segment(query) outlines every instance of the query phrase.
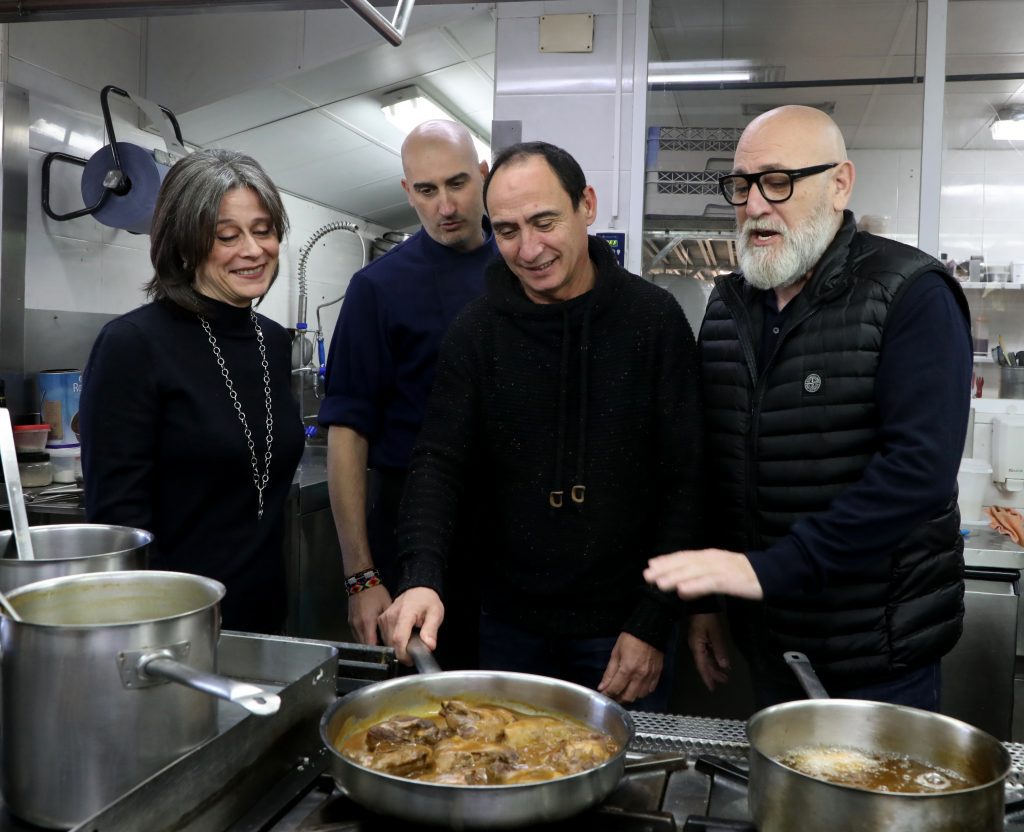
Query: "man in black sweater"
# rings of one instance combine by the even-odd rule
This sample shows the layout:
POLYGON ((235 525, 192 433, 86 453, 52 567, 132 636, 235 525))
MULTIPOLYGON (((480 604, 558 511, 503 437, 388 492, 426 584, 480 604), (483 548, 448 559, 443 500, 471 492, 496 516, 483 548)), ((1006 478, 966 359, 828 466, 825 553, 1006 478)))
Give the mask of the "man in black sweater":
POLYGON ((382 633, 403 660, 413 626, 432 650, 444 611, 442 574, 450 551, 454 517, 468 502, 477 521, 472 566, 482 592, 481 663, 485 668, 541 673, 591 686, 625 703, 645 699, 643 707, 665 709, 670 688, 662 667, 680 609, 678 599, 646 585, 641 574, 648 557, 700 541, 700 438, 696 351, 692 332, 672 295, 620 269, 608 245, 586 233, 596 216, 596 195, 571 155, 547 143, 511 146, 496 158, 483 192, 502 260, 488 268, 486 296, 468 304, 444 340, 425 422, 415 449, 400 516, 400 595, 380 619, 382 633))
MULTIPOLYGON (((686 598, 725 593, 734 637, 750 662, 759 706, 803 696, 781 658, 786 649, 806 653, 832 695, 938 709, 941 659, 959 639, 963 610, 963 543, 959 530, 956 478, 965 438, 972 360, 966 298, 940 262, 909 246, 858 231, 847 207, 855 178, 840 130, 825 114, 809 107, 787 106, 761 115, 747 127, 738 144, 733 172, 720 178, 723 195, 736 209, 741 272, 720 280, 710 299, 700 337, 714 538, 720 549, 682 552, 653 560, 646 577, 686 598)), ((712 666, 721 653, 709 634, 710 651, 697 666, 712 666)))

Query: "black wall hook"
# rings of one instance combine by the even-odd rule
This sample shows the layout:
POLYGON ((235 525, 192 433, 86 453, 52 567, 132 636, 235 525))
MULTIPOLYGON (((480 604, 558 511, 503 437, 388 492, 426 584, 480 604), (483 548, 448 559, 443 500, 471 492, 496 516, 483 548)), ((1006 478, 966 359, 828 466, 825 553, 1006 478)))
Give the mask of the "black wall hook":
MULTIPOLYGON (((131 181, 123 172, 107 96, 112 92, 131 100, 130 94, 124 90, 113 85, 107 85, 101 91, 100 96, 101 108, 113 164, 113 168, 106 173, 103 180, 103 190, 98 199, 93 205, 77 210, 61 214, 54 211, 50 204, 50 169, 53 162, 58 161, 77 165, 84 168, 88 160, 61 152, 52 152, 45 155, 43 162, 41 195, 43 211, 53 220, 64 221, 92 214, 102 207, 111 193, 120 196, 127 194, 131 188, 131 181)), ((184 142, 179 124, 172 111, 162 105, 158 105, 161 111, 166 115, 172 126, 178 143, 184 146, 184 142)))

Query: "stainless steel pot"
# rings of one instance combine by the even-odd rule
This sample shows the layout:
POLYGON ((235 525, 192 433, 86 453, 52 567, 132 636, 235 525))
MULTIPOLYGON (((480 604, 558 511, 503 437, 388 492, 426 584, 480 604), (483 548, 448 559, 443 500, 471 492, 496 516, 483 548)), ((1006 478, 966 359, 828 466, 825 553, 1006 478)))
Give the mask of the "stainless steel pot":
POLYGON ((2 688, 3 745, 0 778, 5 803, 12 813, 37 825, 53 828, 73 827, 153 773, 215 734, 218 722, 215 696, 237 702, 258 713, 274 713, 280 701, 255 687, 215 676, 220 601, 225 591, 221 583, 195 575, 154 571, 122 571, 69 576, 33 583, 11 592, 8 598, 23 621, 0 617, 0 684, 2 688), (166 684, 169 678, 185 684, 166 684))
MULTIPOLYGON (((796 829, 827 829, 831 832, 968 832, 1003 829, 1004 782, 1012 764, 1009 753, 997 739, 964 722, 919 709, 869 701, 820 698, 779 704, 755 713, 747 724, 750 751, 749 806, 761 832, 789 832, 796 829), (778 762, 785 754, 802 746, 848 747, 904 755, 959 773, 977 786, 953 791, 908 794, 882 792, 830 783, 801 773, 778 762)), ((806 672, 787 655, 787 659, 803 680, 806 672)))
POLYGON ((18 560, 12 531, 0 531, 0 592, 8 592, 20 586, 37 581, 66 575, 96 572, 145 569, 148 563, 148 549, 154 538, 150 532, 123 526, 94 524, 61 524, 30 527, 30 538, 35 554, 34 560, 18 560))
POLYGON ((455 828, 503 828, 544 823, 570 817, 603 800, 617 785, 623 774, 626 749, 634 733, 631 717, 620 705, 590 689, 551 678, 518 673, 490 671, 454 671, 402 677, 364 687, 333 703, 320 721, 320 734, 331 754, 331 770, 337 784, 355 801, 374 811, 406 820, 455 828), (389 715, 421 709, 424 704, 457 697, 567 715, 612 736, 623 750, 596 768, 559 779, 537 783, 496 786, 462 786, 416 781, 364 768, 342 755, 335 745, 351 733, 389 715))

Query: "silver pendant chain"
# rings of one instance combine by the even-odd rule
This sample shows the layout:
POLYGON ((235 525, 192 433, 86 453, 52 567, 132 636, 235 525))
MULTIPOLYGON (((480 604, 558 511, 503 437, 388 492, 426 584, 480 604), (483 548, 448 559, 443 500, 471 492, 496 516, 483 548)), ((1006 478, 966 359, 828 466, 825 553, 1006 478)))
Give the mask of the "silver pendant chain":
POLYGON ((226 364, 208 321, 202 314, 197 315, 207 336, 234 407, 241 422, 250 453, 254 482, 258 495, 258 522, 262 517, 264 506, 264 493, 269 481, 269 469, 272 457, 273 425, 269 364, 267 358, 264 337, 254 310, 250 309, 250 316, 255 329, 263 370, 266 406, 266 425, 267 437, 263 472, 260 472, 254 441, 247 419, 228 371, 226 364))

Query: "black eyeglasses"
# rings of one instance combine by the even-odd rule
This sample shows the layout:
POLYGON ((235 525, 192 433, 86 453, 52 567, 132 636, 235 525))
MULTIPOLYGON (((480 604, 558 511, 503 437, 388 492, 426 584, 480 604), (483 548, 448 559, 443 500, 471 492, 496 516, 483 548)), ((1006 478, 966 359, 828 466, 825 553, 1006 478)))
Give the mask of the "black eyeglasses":
POLYGON ((718 178, 719 187, 724 197, 731 205, 740 206, 747 203, 750 187, 755 184, 766 201, 774 203, 784 202, 792 196, 795 180, 820 173, 838 166, 839 163, 829 163, 791 170, 768 170, 753 174, 728 174, 718 178))

